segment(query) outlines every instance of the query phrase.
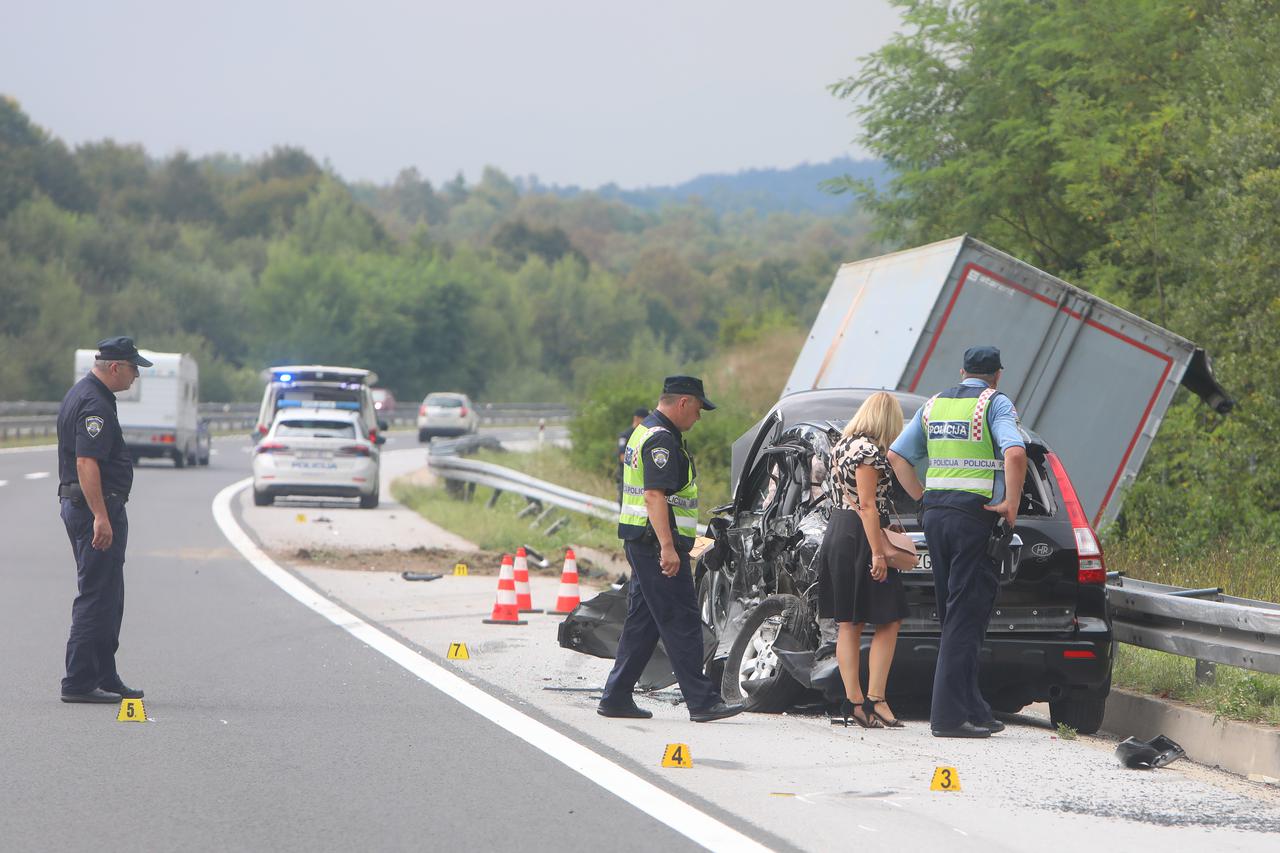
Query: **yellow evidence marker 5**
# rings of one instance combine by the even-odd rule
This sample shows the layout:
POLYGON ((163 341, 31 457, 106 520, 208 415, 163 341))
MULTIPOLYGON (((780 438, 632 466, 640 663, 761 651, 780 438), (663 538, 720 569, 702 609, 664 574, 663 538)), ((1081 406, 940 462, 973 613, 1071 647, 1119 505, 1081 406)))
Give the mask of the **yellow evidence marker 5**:
POLYGON ((452 643, 449 647, 447 655, 447 659, 452 660, 469 660, 469 653, 465 643, 452 643))
POLYGON ((937 767, 934 772, 929 790, 936 791, 960 791, 961 787, 957 770, 953 767, 937 767))
POLYGON ((117 721, 126 722, 143 722, 148 721, 142 699, 132 698, 124 698, 121 702, 118 714, 117 721))
POLYGON ((666 746, 661 764, 661 766, 665 767, 688 768, 693 766, 692 758, 687 744, 677 743, 671 743, 666 746))
POLYGON ((469 576, 469 571, 468 566, 464 563, 460 562, 455 565, 453 572, 453 576, 469 576))

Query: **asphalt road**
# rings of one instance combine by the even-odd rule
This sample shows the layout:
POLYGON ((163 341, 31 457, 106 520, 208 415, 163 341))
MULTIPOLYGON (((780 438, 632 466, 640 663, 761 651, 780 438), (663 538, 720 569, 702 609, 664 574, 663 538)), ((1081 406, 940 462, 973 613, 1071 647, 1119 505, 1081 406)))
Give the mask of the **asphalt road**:
MULTIPOLYGON (((696 849, 689 839, 455 701, 285 594, 246 562, 216 527, 209 507, 215 494, 250 471, 245 439, 218 439, 211 467, 176 470, 166 463, 146 462, 138 468, 131 502, 124 627, 118 661, 125 682, 146 689, 147 725, 116 723, 117 707, 64 705, 57 698, 76 573, 56 502, 56 461, 52 450, 0 453, 0 516, 3 520, 3 555, 0 559, 0 620, 5 680, 12 688, 0 724, 0 847, 12 850, 574 849, 667 850, 696 849)), ((412 445, 413 435, 393 435, 387 449, 412 445)))

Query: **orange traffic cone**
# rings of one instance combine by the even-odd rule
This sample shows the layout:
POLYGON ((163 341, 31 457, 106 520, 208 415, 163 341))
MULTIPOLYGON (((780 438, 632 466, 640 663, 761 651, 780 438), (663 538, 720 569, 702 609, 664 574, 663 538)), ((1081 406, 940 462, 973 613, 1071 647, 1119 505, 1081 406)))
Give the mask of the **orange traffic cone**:
POLYGON ((572 549, 567 548, 560 586, 559 595, 554 609, 548 612, 552 615, 566 615, 580 604, 580 597, 576 558, 572 549))
POLYGON ((517 606, 520 613, 541 613, 542 609, 536 609, 532 606, 528 567, 527 554, 525 547, 521 546, 517 550, 514 563, 514 574, 517 606))
POLYGON ((525 625, 526 621, 519 619, 515 588, 513 564, 511 555, 504 555, 499 576, 497 595, 491 617, 482 621, 487 624, 525 625))

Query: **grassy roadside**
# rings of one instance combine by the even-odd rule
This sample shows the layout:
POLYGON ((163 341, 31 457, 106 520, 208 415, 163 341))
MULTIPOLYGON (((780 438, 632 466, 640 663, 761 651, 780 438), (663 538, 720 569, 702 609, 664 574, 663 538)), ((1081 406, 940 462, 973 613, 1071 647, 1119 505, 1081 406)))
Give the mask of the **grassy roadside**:
MULTIPOLYGON (((487 505, 494 490, 478 486, 471 501, 463 501, 448 494, 443 486, 425 487, 398 480, 391 489, 396 500, 437 524, 473 542, 481 549, 510 552, 520 545, 533 547, 554 563, 562 558, 565 547, 586 546, 614 553, 619 551, 615 524, 558 509, 534 527, 530 527, 533 517, 518 518, 517 514, 527 503, 522 497, 504 492, 492 508, 487 505), (568 518, 568 523, 549 536, 543 533, 553 519, 568 518)), ((521 454, 508 454, 517 458, 521 454)))
POLYGON ((1195 681, 1195 660, 1120 643, 1118 647, 1113 679, 1115 686, 1165 698, 1181 701, 1224 718, 1280 726, 1280 677, 1219 665, 1213 685, 1200 685, 1195 681))
POLYGON ((26 436, 10 438, 0 440, 0 449, 34 446, 38 446, 53 445, 57 443, 56 435, 48 435, 44 436, 26 436))

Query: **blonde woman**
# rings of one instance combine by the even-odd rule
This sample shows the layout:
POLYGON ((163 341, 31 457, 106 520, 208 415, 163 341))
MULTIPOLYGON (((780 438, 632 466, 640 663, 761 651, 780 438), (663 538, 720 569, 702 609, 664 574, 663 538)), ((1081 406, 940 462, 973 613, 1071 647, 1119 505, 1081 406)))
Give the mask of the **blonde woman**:
POLYGON ((885 701, 886 685, 902 618, 908 613, 904 589, 897 571, 887 565, 883 527, 888 525, 888 499, 892 483, 886 450, 905 425, 902 408, 894 396, 884 391, 869 396, 846 426, 833 451, 829 478, 834 506, 822 546, 822 567, 819 580, 819 616, 836 620, 838 629, 836 655, 846 694, 837 723, 850 721, 867 728, 902 727, 885 701), (870 650, 868 688, 864 695, 860 675, 860 640, 864 625, 875 626, 870 650))

